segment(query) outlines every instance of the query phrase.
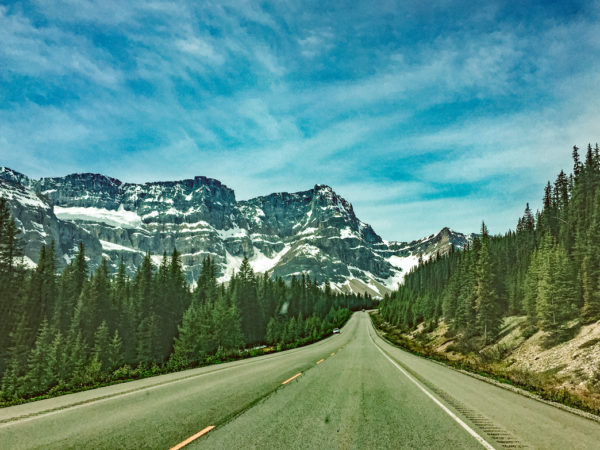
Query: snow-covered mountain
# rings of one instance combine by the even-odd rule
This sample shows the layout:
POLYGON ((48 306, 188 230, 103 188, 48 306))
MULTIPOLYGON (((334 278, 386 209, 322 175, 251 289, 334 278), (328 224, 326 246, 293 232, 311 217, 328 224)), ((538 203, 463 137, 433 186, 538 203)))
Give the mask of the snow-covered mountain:
POLYGON ((278 193, 237 202, 233 190, 216 180, 204 177, 179 181, 131 184, 98 174, 73 174, 65 177, 33 179, 7 168, 0 168, 0 196, 7 198, 13 216, 23 232, 26 264, 34 265, 42 245, 55 241, 59 266, 63 266, 75 256, 79 242, 83 242, 93 270, 105 256, 114 269, 122 258, 132 274, 148 251, 158 265, 164 252, 171 253, 175 246, 181 254, 188 279, 192 284, 198 276, 203 259, 210 255, 220 267, 220 280, 227 281, 246 256, 255 271, 289 279, 294 275, 306 274, 321 283, 328 281, 335 290, 365 293, 379 297, 395 288, 413 266, 437 253, 444 254, 452 246, 462 249, 472 237, 445 228, 435 235, 409 243, 384 241, 371 227, 357 218, 350 203, 336 194, 329 186, 317 185, 312 189, 295 193, 278 193))

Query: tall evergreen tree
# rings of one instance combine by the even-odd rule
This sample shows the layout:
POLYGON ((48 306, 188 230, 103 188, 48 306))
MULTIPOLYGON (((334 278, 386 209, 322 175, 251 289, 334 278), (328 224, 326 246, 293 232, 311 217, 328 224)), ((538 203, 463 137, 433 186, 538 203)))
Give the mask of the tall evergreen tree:
POLYGON ((232 293, 235 307, 239 310, 242 320, 241 326, 245 341, 249 344, 253 344, 261 342, 264 338, 265 329, 261 319, 257 295, 257 285, 255 276, 247 258, 244 258, 237 275, 234 289, 232 293))
POLYGON ((575 289, 571 264, 566 252, 562 247, 553 245, 549 237, 547 237, 541 249, 542 253, 542 262, 537 290, 537 310, 540 327, 554 337, 558 337, 563 333, 568 319, 572 317, 576 308, 575 289))
POLYGON ((476 279, 476 298, 477 318, 478 324, 483 336, 484 343, 489 343, 495 338, 499 330, 501 319, 494 287, 494 276, 491 258, 488 247, 488 235, 485 224, 483 222, 481 233, 482 234, 481 247, 477 264, 476 279))
POLYGON ((20 231, 17 227, 10 213, 5 199, 0 196, 0 331, 0 374, 3 373, 9 358, 8 351, 12 344, 10 337, 15 329, 16 323, 20 320, 23 313, 22 308, 22 301, 24 296, 23 287, 25 280, 25 275, 20 258, 22 254, 22 242, 20 236, 20 231))
POLYGON ((47 320, 44 319, 40 326, 39 332, 34 345, 29 355, 27 366, 26 382, 27 390, 31 393, 40 393, 49 388, 52 381, 47 370, 48 356, 51 347, 52 341, 51 331, 49 329, 47 320))
POLYGON ((600 296, 598 295, 600 279, 600 246, 598 243, 600 239, 600 188, 597 188, 595 196, 590 226, 587 231, 587 238, 585 244, 584 257, 582 263, 583 310, 582 315, 585 321, 590 322, 600 319, 600 296))
POLYGON ((104 378, 112 368, 111 353, 111 343, 110 332, 106 321, 103 321, 98 327, 95 333, 94 338, 93 357, 96 359, 100 366, 100 373, 104 378))

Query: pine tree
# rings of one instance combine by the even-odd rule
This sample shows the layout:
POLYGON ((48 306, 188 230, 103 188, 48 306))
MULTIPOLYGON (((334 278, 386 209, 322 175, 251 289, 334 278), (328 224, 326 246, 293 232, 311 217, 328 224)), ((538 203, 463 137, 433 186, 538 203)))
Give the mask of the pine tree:
POLYGON ((111 340, 109 345, 107 361, 108 363, 108 370, 112 371, 121 366, 124 361, 122 349, 123 345, 123 342, 119 334, 118 330, 115 330, 114 334, 111 340))
POLYGON ((573 172, 574 176, 577 178, 579 175, 581 171, 582 167, 579 156, 579 149, 577 146, 573 146, 573 150, 572 155, 574 163, 573 172))
POLYGON ((149 253, 147 253, 136 273, 134 284, 135 285, 136 307, 137 312, 142 315, 148 315, 154 311, 155 307, 154 297, 153 274, 154 270, 152 264, 151 258, 149 253))
POLYGON ((156 351, 161 348, 157 343, 159 330, 158 327, 158 319, 156 315, 156 283, 154 279, 154 271, 149 253, 147 253, 143 261, 136 274, 134 283, 135 293, 135 324, 137 329, 136 336, 136 360, 138 364, 145 365, 151 365, 155 360, 156 351))
POLYGON ((45 319, 41 324, 35 343, 29 355, 27 365, 27 372, 26 379, 27 389, 29 393, 40 393, 49 388, 52 380, 48 376, 47 364, 48 360, 47 357, 50 351, 51 345, 51 332, 45 319))
POLYGON ((10 213, 5 199, 0 197, 0 331, 0 374, 3 373, 9 358, 8 351, 11 344, 10 335, 14 331, 16 323, 21 320, 21 301, 23 297, 24 271, 19 259, 22 255, 22 242, 20 236, 20 231, 17 227, 10 213))
POLYGON ((239 309, 235 303, 229 305, 224 296, 219 296, 214 306, 212 318, 213 328, 213 334, 212 338, 215 346, 227 349, 236 349, 244 346, 244 334, 242 330, 242 318, 239 309))
POLYGON ((455 274, 451 278, 448 284, 448 286, 443 295, 443 301, 442 305, 443 315, 447 323, 452 324, 456 327, 454 323, 456 317, 458 305, 458 299, 460 292, 460 283, 459 281, 462 276, 462 272, 459 265, 455 274))
POLYGON ((96 359, 100 366, 100 375, 104 377, 107 375, 112 368, 111 353, 111 341, 109 329, 105 320, 98 327, 94 336, 94 344, 92 356, 96 359))
POLYGON ((67 356, 65 350, 65 340, 61 332, 57 331, 50 345, 50 346, 47 358, 46 373, 46 377, 51 381, 51 385, 65 386, 66 382, 69 377, 67 363, 67 356))
POLYGON ((212 259, 208 256, 203 260, 201 273, 197 282, 196 296, 200 303, 204 303, 206 301, 214 301, 216 297, 217 293, 216 268, 212 259))
POLYGON ((207 339, 206 330, 202 327, 200 310, 194 301, 185 312, 181 323, 178 327, 178 334, 175 340, 173 353, 171 357, 171 362, 177 367, 185 367, 196 364, 205 356, 204 349, 202 345, 207 339))
POLYGON ((280 336, 281 334, 279 321, 275 317, 271 317, 267 325, 267 329, 266 336, 267 343, 272 345, 278 343, 280 340, 280 336))
POLYGON ((53 241, 48 248, 42 246, 39 262, 32 274, 29 286, 29 293, 26 305, 22 312, 23 316, 26 320, 26 332, 30 334, 28 340, 31 345, 36 338, 36 332, 39 328, 41 323, 49 318, 51 312, 54 308, 54 302, 57 296, 56 281, 55 247, 53 241))
POLYGON ((78 304, 80 314, 81 328, 84 337, 90 346, 94 345, 94 334, 102 322, 111 319, 111 288, 107 261, 104 257, 102 262, 90 282, 84 283, 78 304))
POLYGON ((10 336, 11 345, 8 350, 7 357, 7 367, 5 370, 2 381, 2 394, 7 398, 17 398, 27 393, 25 383, 25 375, 27 367, 27 359, 30 349, 28 339, 28 333, 26 327, 26 319, 22 317, 14 331, 10 336))
MULTIPOLYGON (((454 323, 456 329, 461 330, 465 330, 467 335, 471 334, 475 328, 476 310, 476 286, 475 268, 473 260, 475 258, 472 251, 467 254, 465 262, 466 266, 463 277, 461 281, 457 303, 456 315, 454 323)), ((409 307, 413 306, 409 302, 409 307)))
POLYGON ((535 251, 531 260, 524 282, 524 301, 525 311, 527 315, 528 324, 533 327, 537 325, 538 312, 537 308, 538 296, 538 285, 540 277, 541 263, 541 256, 540 251, 535 251))
POLYGON ((80 386, 85 382, 86 368, 88 364, 88 347, 86 344, 80 331, 72 329, 70 333, 69 338, 66 344, 67 350, 67 359, 68 363, 67 365, 71 370, 70 377, 71 385, 76 386, 80 386))
POLYGON ((586 242, 584 251, 585 255, 582 262, 582 275, 583 301, 582 316, 586 322, 592 322, 600 319, 600 296, 598 295, 600 280, 600 246, 598 242, 600 238, 600 188, 598 188, 595 195, 591 223, 588 229, 586 242))
POLYGON ((265 328, 262 322, 257 296, 257 288, 256 279, 247 258, 244 258, 237 276, 237 281, 233 293, 235 306, 239 309, 242 322, 242 330, 246 344, 255 344, 264 339, 265 328))
POLYGON ((476 277, 476 302, 478 326, 483 334, 483 340, 486 345, 495 338, 500 328, 501 318, 498 310, 496 294, 494 287, 494 276, 492 263, 488 247, 488 239, 485 224, 482 224, 482 235, 481 248, 478 259, 476 277))
POLYGON ((546 236, 540 250, 541 254, 541 263, 537 288, 537 311, 540 328, 548 333, 553 337, 559 337, 563 334, 566 321, 573 316, 576 309, 575 288, 571 263, 565 250, 560 246, 555 245, 549 236, 546 236))
POLYGON ((17 227, 11 215, 5 198, 0 197, 0 276, 3 281, 10 277, 10 272, 15 268, 17 260, 22 254, 22 242, 20 236, 20 231, 17 227))
POLYGON ((137 361, 139 365, 146 367, 160 361, 159 356, 156 355, 158 346, 157 338, 158 332, 158 317, 154 314, 152 314, 144 319, 143 318, 138 327, 137 340, 137 361))
POLYGON ((84 285, 87 281, 88 273, 88 266, 85 255, 85 249, 83 243, 80 242, 77 255, 62 272, 58 281, 57 291, 57 297, 52 314, 52 320, 53 328, 60 330, 63 334, 67 333, 70 323, 72 319, 73 311, 80 297, 84 285))
POLYGON ((136 341, 136 328, 135 319, 136 317, 135 304, 131 296, 130 284, 123 259, 122 257, 112 285, 112 303, 114 311, 116 330, 122 342, 122 347, 121 349, 123 361, 131 364, 135 362, 137 342, 136 341))
POLYGON ((529 232, 533 232, 535 228, 535 221, 528 202, 527 202, 525 212, 523 218, 523 228, 524 230, 529 232))
POLYGON ((288 342, 293 343, 297 341, 299 337, 298 335, 297 326, 297 322, 295 317, 291 317, 288 322, 287 327, 287 336, 288 342))
POLYGON ((159 337, 160 348, 158 351, 159 359, 166 360, 171 352, 174 338, 177 333, 177 326, 188 304, 189 291, 183 270, 181 258, 175 247, 170 259, 164 258, 158 275, 159 281, 159 291, 163 294, 157 306, 157 314, 162 320, 159 337))
POLYGON ((19 359, 12 357, 14 358, 9 358, 7 367, 2 378, 2 396, 7 399, 14 399, 20 397, 23 393, 23 389, 21 380, 21 376, 22 369, 19 365, 19 359))

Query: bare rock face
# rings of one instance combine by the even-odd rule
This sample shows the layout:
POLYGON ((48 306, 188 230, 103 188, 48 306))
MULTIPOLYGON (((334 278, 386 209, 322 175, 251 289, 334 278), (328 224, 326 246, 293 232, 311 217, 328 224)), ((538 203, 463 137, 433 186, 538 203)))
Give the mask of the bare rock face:
POLYGON ((233 191, 217 180, 203 177, 179 181, 130 184, 103 175, 87 173, 35 180, 7 168, 0 168, 0 196, 7 198, 11 212, 22 232, 27 265, 35 265, 42 245, 55 241, 58 267, 63 267, 74 257, 79 243, 83 241, 92 271, 105 257, 114 271, 122 258, 132 274, 147 252, 158 265, 164 252, 170 254, 175 246, 181 255, 189 283, 197 279, 203 259, 209 255, 219 264, 221 281, 228 280, 246 256, 255 271, 286 279, 303 274, 343 292, 358 292, 380 297, 394 289, 408 271, 421 260, 448 252, 452 246, 461 250, 472 237, 445 228, 436 235, 409 243, 383 241, 372 228, 357 218, 351 204, 336 194, 329 186, 317 185, 312 189, 295 193, 278 193, 237 202, 233 191))

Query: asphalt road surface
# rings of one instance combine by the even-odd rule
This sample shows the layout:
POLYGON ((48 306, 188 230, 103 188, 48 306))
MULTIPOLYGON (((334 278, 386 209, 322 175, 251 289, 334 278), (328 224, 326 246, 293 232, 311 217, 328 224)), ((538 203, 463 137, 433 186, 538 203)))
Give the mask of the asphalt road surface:
POLYGON ((438 364, 409 354, 388 344, 376 335, 367 313, 359 312, 353 316, 340 334, 303 348, 246 360, 181 372, 7 408, 0 410, 0 448, 157 448, 168 449, 194 437, 186 448, 230 449, 243 448, 273 449, 318 448, 326 449, 429 448, 600 448, 600 425, 596 422, 481 381, 438 364))

